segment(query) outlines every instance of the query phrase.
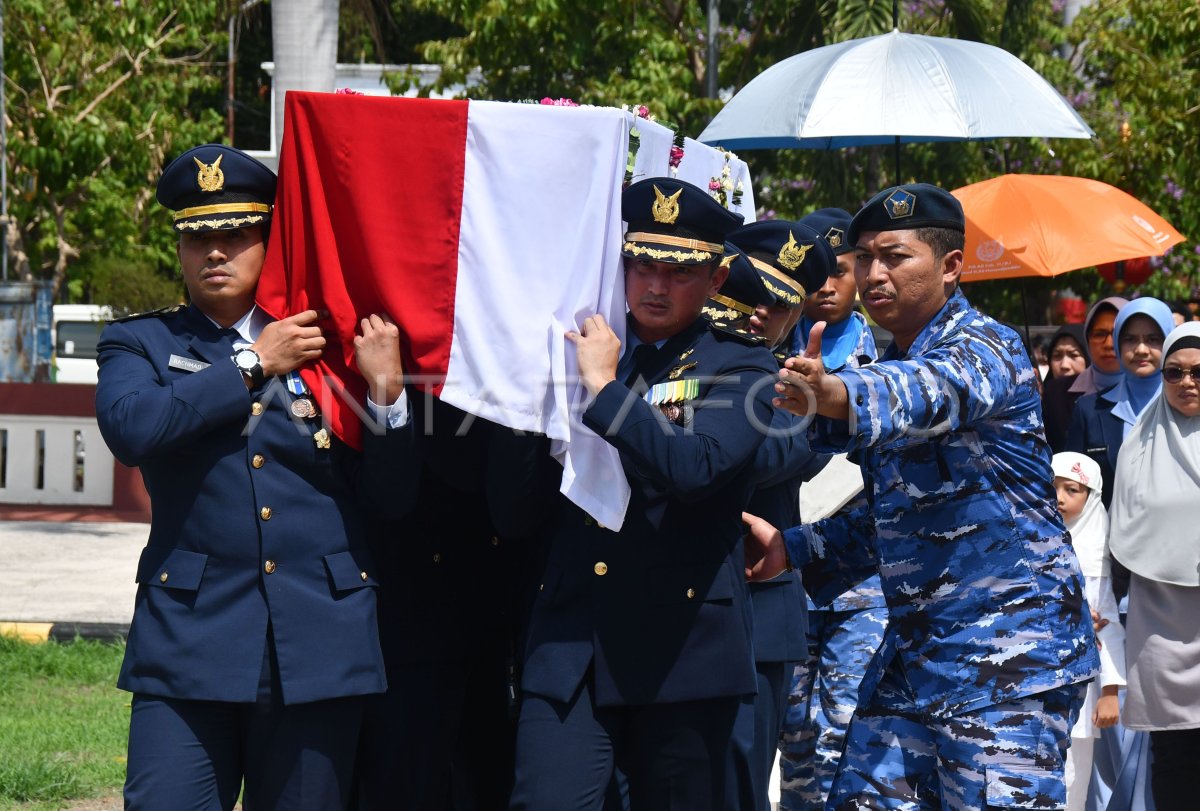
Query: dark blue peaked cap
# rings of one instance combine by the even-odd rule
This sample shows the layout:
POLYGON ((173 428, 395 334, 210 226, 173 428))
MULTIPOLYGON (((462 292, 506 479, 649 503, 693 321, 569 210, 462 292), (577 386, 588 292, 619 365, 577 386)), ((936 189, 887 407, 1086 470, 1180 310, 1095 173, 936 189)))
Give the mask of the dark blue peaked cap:
POLYGON ((859 235, 865 232, 892 231, 934 227, 955 230, 961 233, 965 231, 965 220, 961 203, 951 194, 942 188, 929 184, 917 183, 892 187, 879 192, 854 216, 848 236, 851 244, 857 244, 859 235))
POLYGON ((174 211, 174 229, 181 232, 194 232, 235 229, 269 221, 275 196, 276 176, 269 168, 240 150, 220 144, 207 144, 190 149, 179 156, 165 168, 156 189, 156 198, 160 204, 174 211))
POLYGON ((729 267, 729 274, 718 293, 708 299, 702 311, 712 322, 736 321, 749 317, 760 304, 768 305, 774 303, 776 297, 764 285, 759 273, 749 259, 737 246, 727 242, 724 246, 725 254, 721 262, 729 267))
POLYGON ((823 236, 833 251, 835 255, 840 255, 853 251, 855 244, 849 240, 848 235, 852 217, 851 213, 839 208, 824 208, 813 212, 801 218, 799 222, 812 228, 823 236))
POLYGON ((836 257, 826 241, 817 231, 802 223, 784 220, 770 220, 751 223, 730 234, 729 241, 746 253, 766 287, 775 297, 777 303, 792 307, 801 306, 808 292, 819 289, 836 266, 836 257))
POLYGON ((659 177, 645 179, 629 186, 622 194, 622 217, 628 225, 622 249, 622 256, 678 264, 701 264, 713 262, 721 257, 726 235, 743 223, 743 217, 728 210, 705 191, 689 183, 672 178, 659 177))

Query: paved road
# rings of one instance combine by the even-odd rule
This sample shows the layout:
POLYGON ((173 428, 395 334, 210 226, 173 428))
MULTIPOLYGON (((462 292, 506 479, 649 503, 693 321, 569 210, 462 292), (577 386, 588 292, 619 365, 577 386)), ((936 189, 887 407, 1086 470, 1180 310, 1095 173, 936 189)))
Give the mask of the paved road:
POLYGON ((0 622, 93 623, 127 624, 131 621, 136 587, 134 579, 138 559, 149 533, 149 524, 93 522, 0 521, 0 622))

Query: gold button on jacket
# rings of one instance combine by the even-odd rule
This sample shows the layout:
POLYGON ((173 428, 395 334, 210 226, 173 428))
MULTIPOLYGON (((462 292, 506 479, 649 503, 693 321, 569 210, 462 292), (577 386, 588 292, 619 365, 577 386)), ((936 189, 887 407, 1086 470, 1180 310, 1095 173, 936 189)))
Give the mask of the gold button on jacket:
POLYGON ((259 402, 253 402, 251 409, 251 414, 254 416, 261 416, 264 410, 264 406, 259 402))
POLYGON ((608 567, 606 563, 601 561, 594 564, 594 571, 596 575, 602 576, 606 574, 608 570, 608 567))
POLYGON ((257 469, 262 468, 265 463, 265 457, 260 454, 255 454, 252 459, 252 466, 257 469))
POLYGON ((168 579, 168 572, 164 571, 160 574, 159 579, 161 583, 166 583, 168 579))
POLYGON ((264 570, 266 574, 272 574, 276 569, 276 563, 272 560, 266 560, 264 566, 264 570))
POLYGON ((262 520, 266 521, 271 519, 272 515, 272 510, 269 506, 265 506, 261 508, 260 513, 262 520))

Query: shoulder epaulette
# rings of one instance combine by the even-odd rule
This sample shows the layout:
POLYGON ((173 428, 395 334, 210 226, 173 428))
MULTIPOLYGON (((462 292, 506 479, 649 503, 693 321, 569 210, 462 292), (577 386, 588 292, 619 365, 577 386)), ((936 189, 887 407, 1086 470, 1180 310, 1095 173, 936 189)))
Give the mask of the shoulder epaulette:
POLYGON ((723 321, 713 321, 709 323, 710 330, 719 338, 731 338, 747 345, 754 346, 761 346, 765 344, 765 337, 755 334, 743 328, 736 328, 723 321))
POLYGON ((187 305, 178 304, 150 311, 128 315, 120 318, 114 319, 112 323, 120 323, 152 317, 164 317, 169 315, 173 315, 184 310, 187 305))

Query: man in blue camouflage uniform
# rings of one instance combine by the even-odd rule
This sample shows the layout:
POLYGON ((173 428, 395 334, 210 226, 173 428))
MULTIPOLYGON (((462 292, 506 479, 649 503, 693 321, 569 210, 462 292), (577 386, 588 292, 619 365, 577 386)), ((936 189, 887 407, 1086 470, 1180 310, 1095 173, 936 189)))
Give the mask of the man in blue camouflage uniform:
MULTIPOLYGON (((751 334, 772 350, 784 343, 801 312, 807 291, 821 286, 836 264, 836 257, 817 231, 784 219, 751 223, 732 232, 726 245, 729 276, 717 295, 712 297, 703 312, 714 321, 713 329, 731 329, 751 334)), ((769 581, 749 584, 754 626, 753 643, 758 693, 746 699, 738 715, 733 742, 737 775, 731 786, 748 778, 754 797, 753 811, 770 811, 769 786, 794 666, 807 655, 804 591, 797 572, 786 572, 769 581)), ((755 455, 750 475, 756 487, 746 510, 777 525, 789 526, 800 522, 797 495, 800 485, 823 469, 829 456, 812 452, 801 419, 776 408, 767 435, 755 455)), ((780 364, 787 358, 776 356, 780 364)))
POLYGON ((749 519, 763 557, 748 560, 752 577, 773 577, 787 561, 806 562, 804 581, 819 604, 878 570, 891 617, 880 648, 868 668, 827 808, 917 809, 1011 807, 1057 809, 1065 806, 1063 771, 1069 731, 1081 701, 1082 682, 1095 675, 1098 660, 1079 569, 1051 498, 1048 448, 1044 439, 1035 376, 1014 332, 971 308, 959 288, 964 220, 959 202, 937 186, 914 184, 884 190, 855 215, 848 237, 856 246, 856 277, 865 308, 896 339, 879 363, 827 375, 820 357, 821 327, 815 327, 805 355, 789 360, 781 376, 779 405, 802 415, 814 403, 813 449, 853 452, 864 471, 866 504, 846 514, 780 533, 765 522, 749 519))
MULTIPOLYGON (((824 808, 841 755, 846 730, 857 707, 859 686, 871 659, 881 643, 887 623, 887 608, 877 573, 833 599, 827 606, 817 606, 808 598, 808 657, 795 668, 780 741, 780 808, 786 811, 819 811, 824 808)), ((806 297, 803 316, 795 331, 792 345, 796 354, 804 352, 813 326, 823 320, 826 324, 822 342, 822 358, 827 371, 864 365, 878 357, 873 335, 862 315, 853 309, 858 294, 854 276, 853 246, 847 237, 852 216, 838 208, 826 208, 805 216, 800 222, 821 234, 836 256, 836 264, 822 285, 806 297)))

